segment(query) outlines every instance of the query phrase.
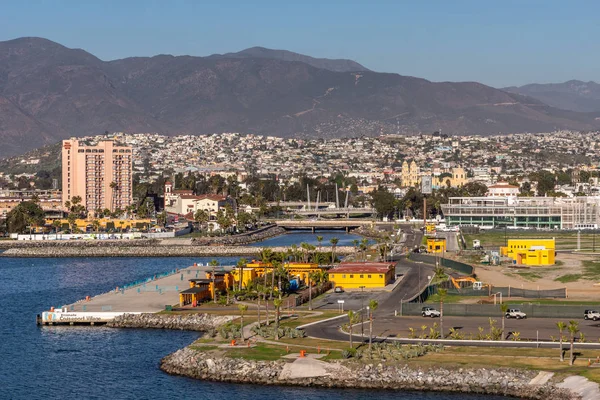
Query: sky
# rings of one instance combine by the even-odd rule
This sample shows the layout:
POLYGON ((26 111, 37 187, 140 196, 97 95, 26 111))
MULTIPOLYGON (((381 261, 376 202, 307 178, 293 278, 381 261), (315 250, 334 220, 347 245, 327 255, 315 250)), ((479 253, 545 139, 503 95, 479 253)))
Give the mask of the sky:
POLYGON ((254 46, 288 50, 316 57, 352 59, 375 71, 422 77, 434 81, 476 81, 495 87, 565 81, 575 79, 600 82, 600 1, 508 0, 430 0, 360 1, 308 0, 182 1, 125 0, 115 1, 3 0, 0 10, 0 41, 26 36, 44 37, 71 48, 81 48, 104 60, 162 54, 202 56, 237 51, 254 46))

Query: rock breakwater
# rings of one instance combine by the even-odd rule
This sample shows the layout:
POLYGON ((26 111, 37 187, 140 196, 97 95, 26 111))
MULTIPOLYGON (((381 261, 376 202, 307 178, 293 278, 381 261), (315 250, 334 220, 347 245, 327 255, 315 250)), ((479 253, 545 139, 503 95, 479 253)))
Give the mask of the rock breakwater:
MULTIPOLYGON (((47 258, 74 257, 193 257, 244 256, 252 257, 258 256, 262 248, 247 246, 204 246, 172 245, 164 244, 160 245, 146 246, 131 246, 127 245, 115 246, 36 246, 12 248, 0 253, 0 257, 43 257, 47 258)), ((355 249, 349 246, 338 246, 335 254, 346 255, 354 253, 355 249)), ((275 252, 282 252, 287 251, 286 247, 281 246, 277 247, 269 247, 275 252)))
POLYGON ((351 388, 392 389, 438 391, 493 394, 531 399, 573 400, 579 397, 573 393, 557 387, 554 383, 548 382, 542 385, 529 384, 536 375, 536 371, 508 369, 460 369, 452 370, 444 368, 422 369, 406 365, 378 365, 349 362, 325 363, 314 360, 321 364, 333 364, 331 368, 321 368, 327 372, 320 376, 294 376, 283 372, 292 360, 258 361, 219 357, 187 347, 161 359, 161 369, 169 374, 180 375, 198 379, 227 382, 239 382, 269 385, 284 385, 351 388))
POLYGON ((232 320, 235 317, 229 316, 223 316, 208 314, 165 314, 144 313, 140 314, 124 314, 115 318, 106 325, 115 328, 163 329, 180 330, 200 331, 204 332, 217 329, 219 326, 232 320))
POLYGON ((276 225, 272 225, 258 230, 230 236, 221 236, 209 237, 211 236, 193 238, 191 244, 199 246, 214 245, 246 245, 277 236, 285 234, 285 229, 276 225))

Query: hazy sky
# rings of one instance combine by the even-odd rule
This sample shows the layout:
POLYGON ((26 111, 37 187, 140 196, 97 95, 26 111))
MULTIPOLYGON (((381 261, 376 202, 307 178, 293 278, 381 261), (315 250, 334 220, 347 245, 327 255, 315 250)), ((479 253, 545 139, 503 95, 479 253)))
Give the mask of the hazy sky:
POLYGON ((572 79, 600 81, 600 1, 505 0, 375 1, 291 0, 265 1, 257 0, 235 1, 149 1, 125 0, 115 1, 5 0, 0 7, 0 41, 25 36, 45 37, 69 47, 82 48, 104 60, 135 56, 149 56, 164 53, 178 55, 206 55, 236 51, 255 46, 289 50, 317 57, 353 59, 373 70, 421 77, 435 81, 477 81, 497 87, 538 82, 560 82, 572 79))

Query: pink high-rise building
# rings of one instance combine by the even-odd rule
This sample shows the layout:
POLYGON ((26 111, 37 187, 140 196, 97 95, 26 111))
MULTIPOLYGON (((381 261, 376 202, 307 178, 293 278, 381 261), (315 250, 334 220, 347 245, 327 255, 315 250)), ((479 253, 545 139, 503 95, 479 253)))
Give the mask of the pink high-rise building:
POLYGON ((83 204, 89 212, 93 213, 99 210, 109 209, 111 212, 117 209, 123 210, 132 203, 132 148, 127 146, 119 146, 112 140, 104 140, 95 145, 87 145, 74 137, 69 140, 63 140, 62 149, 62 194, 63 206, 66 201, 72 201, 73 197, 80 196, 83 204))

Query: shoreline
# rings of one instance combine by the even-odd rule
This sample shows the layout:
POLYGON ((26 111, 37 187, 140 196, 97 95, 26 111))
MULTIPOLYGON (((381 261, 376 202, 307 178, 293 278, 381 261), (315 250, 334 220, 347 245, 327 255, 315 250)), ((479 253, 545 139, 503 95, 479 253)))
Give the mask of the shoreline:
POLYGON ((398 390, 463 393, 509 396, 522 399, 543 400, 550 398, 556 400, 569 400, 579 398, 576 394, 549 381, 539 385, 530 383, 540 374, 536 371, 508 368, 459 368, 455 370, 443 367, 417 368, 405 364, 401 365, 363 364, 350 361, 325 362, 309 358, 291 358, 272 361, 256 361, 239 358, 220 357, 200 350, 195 350, 188 346, 161 359, 160 369, 168 374, 188 377, 194 379, 231 383, 245 383, 274 386, 318 387, 324 388, 398 390))

